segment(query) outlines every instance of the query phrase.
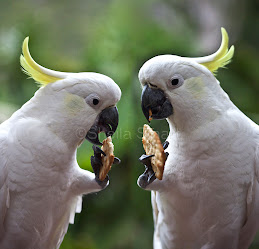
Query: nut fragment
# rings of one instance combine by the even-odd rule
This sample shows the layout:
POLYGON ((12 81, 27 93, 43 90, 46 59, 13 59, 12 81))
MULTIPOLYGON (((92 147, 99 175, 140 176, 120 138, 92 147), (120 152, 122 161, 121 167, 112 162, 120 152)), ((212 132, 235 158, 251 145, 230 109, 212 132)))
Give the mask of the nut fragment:
POLYGON ((153 110, 149 109, 149 117, 148 121, 150 122, 153 118, 152 117, 152 111, 153 110))
POLYGON ((106 155, 107 156, 101 155, 102 163, 103 164, 100 170, 99 174, 99 178, 102 182, 106 177, 106 176, 110 170, 112 165, 114 161, 114 153, 113 155, 114 150, 114 146, 112 142, 111 136, 110 136, 103 140, 103 144, 101 148, 106 155))
POLYGON ((143 134, 142 141, 144 149, 146 153, 146 155, 153 155, 155 156, 151 158, 151 165, 157 179, 162 180, 165 162, 166 160, 166 156, 164 151, 163 146, 158 135, 155 131, 153 131, 151 127, 146 124, 145 124, 143 128, 143 134))

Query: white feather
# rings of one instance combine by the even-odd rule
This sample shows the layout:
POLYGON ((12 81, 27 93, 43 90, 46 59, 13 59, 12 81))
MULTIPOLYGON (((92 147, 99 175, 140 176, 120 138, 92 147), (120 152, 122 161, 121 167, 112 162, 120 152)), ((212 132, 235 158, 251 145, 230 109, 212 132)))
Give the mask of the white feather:
POLYGON ((259 145, 259 128, 236 107, 222 89, 211 72, 196 62, 189 59, 171 55, 161 55, 153 58, 146 62, 140 70, 139 78, 142 85, 150 83, 163 91, 173 106, 173 114, 167 118, 170 128, 170 133, 167 140, 169 144, 167 151, 169 155, 166 162, 162 181, 156 180, 147 186, 146 190, 152 190, 152 202, 155 226, 154 237, 154 249, 173 249, 183 248, 202 249, 247 249, 259 228, 259 179, 258 175, 259 169, 258 157, 259 145), (170 80, 175 75, 181 75, 185 82, 179 87, 170 87, 170 80))
POLYGON ((99 191, 103 188, 96 182, 94 174, 79 167, 76 160, 76 153, 77 147, 84 137, 86 133, 94 123, 97 116, 103 109, 115 105, 120 97, 120 88, 108 77, 92 73, 80 73, 41 88, 36 92, 35 96, 20 109, 12 115, 12 117, 0 125, 0 249, 18 249, 22 248, 31 249, 58 249, 67 231, 69 223, 74 223, 74 215, 82 211, 82 195, 99 191), (99 108, 91 108, 84 99, 92 93, 99 94, 100 102, 99 108), (78 130, 83 131, 84 134, 78 133, 78 130))

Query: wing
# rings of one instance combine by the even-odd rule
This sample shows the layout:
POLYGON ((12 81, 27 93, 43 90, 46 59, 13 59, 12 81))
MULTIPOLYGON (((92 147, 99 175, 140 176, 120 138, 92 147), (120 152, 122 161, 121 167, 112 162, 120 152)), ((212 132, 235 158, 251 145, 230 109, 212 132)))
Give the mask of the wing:
POLYGON ((9 206, 9 199, 10 201, 9 193, 9 189, 7 185, 7 168, 6 164, 7 164, 6 160, 5 149, 6 148, 5 141, 3 134, 0 133, 0 241, 1 241, 3 237, 5 232, 4 225, 5 218, 7 210, 9 206))
POLYGON ((255 173, 257 181, 258 183, 259 181, 259 127, 257 124, 256 127, 254 127, 256 131, 256 142, 255 157, 255 173))
POLYGON ((66 234, 68 230, 69 223, 72 224, 74 224, 74 220, 75 216, 76 213, 80 213, 82 209, 82 196, 76 196, 72 202, 71 207, 68 214, 64 217, 64 223, 65 224, 61 225, 60 235, 58 237, 58 241, 53 244, 52 247, 57 248, 59 248, 60 247, 62 242, 63 242, 64 237, 66 234))
POLYGON ((249 188, 247 196, 247 215, 246 213, 247 218, 245 223, 242 229, 240 234, 239 245, 238 249, 248 249, 251 244, 256 234, 256 233, 259 229, 259 127, 255 124, 252 125, 252 126, 255 132, 255 148, 254 173, 255 171, 254 176, 250 185, 249 188))
POLYGON ((162 249, 161 241, 160 240, 160 236, 158 228, 158 222, 159 212, 157 204, 157 192, 155 191, 151 191, 151 201, 153 210, 154 228, 154 232, 153 245, 154 249, 162 249))

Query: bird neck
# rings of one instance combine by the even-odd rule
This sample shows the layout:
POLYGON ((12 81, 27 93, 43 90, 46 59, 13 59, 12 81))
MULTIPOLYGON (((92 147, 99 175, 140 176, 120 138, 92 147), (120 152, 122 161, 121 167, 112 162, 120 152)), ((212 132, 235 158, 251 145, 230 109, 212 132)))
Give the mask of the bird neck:
POLYGON ((53 108, 48 104, 53 102, 53 106, 55 103, 55 96, 50 95, 48 96, 41 96, 40 92, 36 92, 36 94, 17 111, 13 115, 11 118, 15 121, 22 119, 34 119, 39 121, 43 127, 48 129, 50 133, 62 140, 64 142, 71 152, 76 151, 77 148, 85 138, 84 134, 87 127, 83 127, 79 129, 75 126, 72 119, 64 119, 64 116, 61 108, 59 111, 58 107, 53 108), (38 103, 43 103, 41 105, 38 103))
POLYGON ((181 106, 183 107, 174 106, 174 113, 167 119, 170 126, 175 131, 184 133, 189 134, 199 129, 208 125, 221 117, 230 109, 236 108, 233 103, 229 99, 227 95, 219 99, 206 99, 200 102, 198 102, 192 105, 188 105, 187 107, 181 106))

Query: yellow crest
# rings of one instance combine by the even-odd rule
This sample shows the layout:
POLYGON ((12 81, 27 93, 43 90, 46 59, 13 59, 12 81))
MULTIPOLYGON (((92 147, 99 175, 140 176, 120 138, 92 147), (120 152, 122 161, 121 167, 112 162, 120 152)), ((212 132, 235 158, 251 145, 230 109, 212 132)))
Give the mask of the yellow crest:
POLYGON ((65 78, 66 77, 66 73, 64 73, 48 69, 41 66, 34 61, 30 54, 28 45, 29 39, 27 36, 24 40, 22 48, 23 55, 20 56, 20 63, 24 72, 31 77, 42 86, 44 86, 48 84, 65 78))
POLYGON ((203 57, 195 58, 193 58, 195 61, 202 65, 203 65, 208 68, 211 72, 215 73, 218 69, 224 67, 229 63, 230 63, 232 58, 234 54, 234 46, 232 45, 229 50, 228 47, 228 42, 229 40, 228 35, 225 29, 223 28, 221 28, 222 38, 222 40, 220 48, 219 47, 218 51, 211 55, 203 57))

